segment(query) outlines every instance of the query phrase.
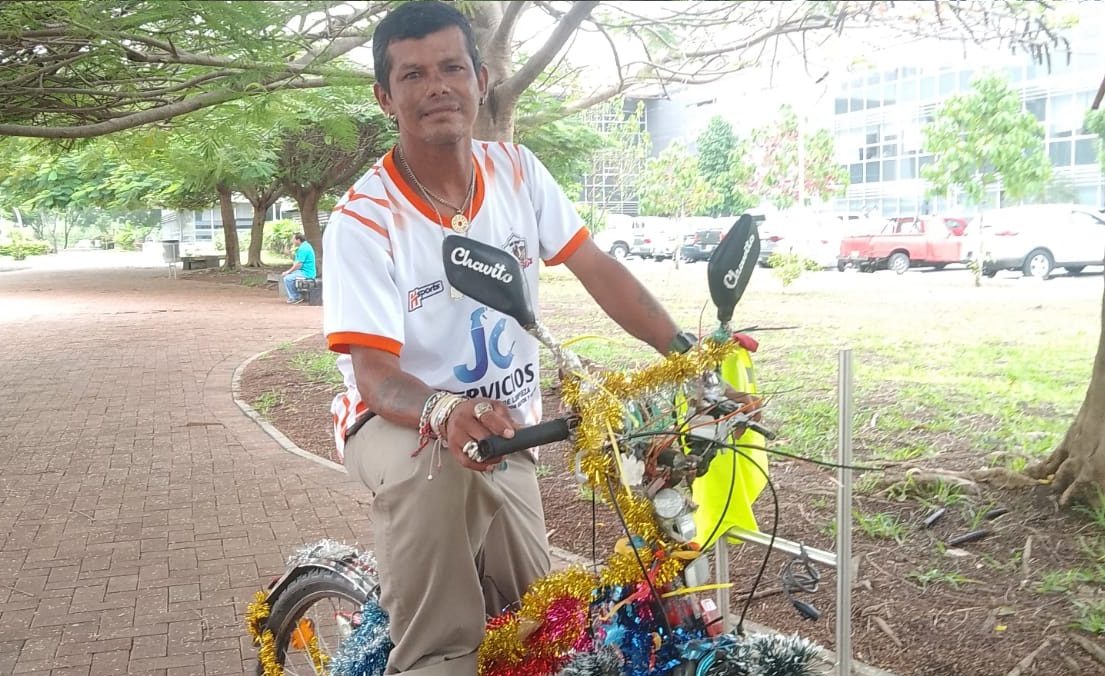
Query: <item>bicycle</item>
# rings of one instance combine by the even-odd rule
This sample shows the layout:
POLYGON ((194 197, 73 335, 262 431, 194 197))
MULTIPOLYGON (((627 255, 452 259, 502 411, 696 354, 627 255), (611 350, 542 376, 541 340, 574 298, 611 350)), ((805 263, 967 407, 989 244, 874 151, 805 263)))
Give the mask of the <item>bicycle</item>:
MULTIPOLYGON (((720 676, 801 676, 812 672, 818 647, 797 636, 744 636, 742 623, 731 633, 707 593, 722 585, 709 585, 711 546, 735 523, 757 529, 750 505, 769 482, 764 442, 775 435, 758 421, 761 400, 735 401, 726 387, 756 395, 751 358, 756 343, 729 325, 758 260, 759 236, 750 216, 739 218, 713 253, 706 268, 710 295, 717 310, 718 328, 685 354, 671 356, 634 371, 588 373, 575 353, 560 346, 534 315, 517 261, 509 253, 460 236, 448 236, 442 245, 446 276, 455 289, 512 318, 553 353, 561 374, 562 397, 571 414, 518 430, 512 439, 491 437, 470 452, 481 461, 571 438, 576 475, 596 494, 603 490, 627 534, 604 565, 591 570, 578 566, 554 572, 533 584, 518 605, 489 620, 479 652, 479 673, 484 676, 531 675, 594 676, 672 674, 720 676)), ((258 673, 267 676, 307 673, 343 676, 383 674, 390 646, 372 554, 326 539, 295 552, 286 571, 256 596, 247 613, 247 627, 258 648, 258 673)), ((752 587, 759 583, 767 563, 766 556, 752 587)))

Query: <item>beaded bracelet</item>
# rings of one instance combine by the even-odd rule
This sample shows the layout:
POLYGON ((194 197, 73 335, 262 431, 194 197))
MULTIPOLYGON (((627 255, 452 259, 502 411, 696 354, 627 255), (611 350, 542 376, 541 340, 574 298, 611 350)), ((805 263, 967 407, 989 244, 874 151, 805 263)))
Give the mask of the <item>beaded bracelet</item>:
POLYGON ((467 399, 462 396, 449 393, 449 396, 444 397, 436 402, 433 410, 430 416, 430 427, 435 436, 443 439, 446 435, 446 425, 449 418, 457 406, 467 399))
POLYGON ((436 437, 436 431, 431 423, 433 411, 440 401, 452 393, 445 391, 436 391, 429 396, 423 406, 419 421, 418 430, 419 436, 423 445, 430 439, 436 437))

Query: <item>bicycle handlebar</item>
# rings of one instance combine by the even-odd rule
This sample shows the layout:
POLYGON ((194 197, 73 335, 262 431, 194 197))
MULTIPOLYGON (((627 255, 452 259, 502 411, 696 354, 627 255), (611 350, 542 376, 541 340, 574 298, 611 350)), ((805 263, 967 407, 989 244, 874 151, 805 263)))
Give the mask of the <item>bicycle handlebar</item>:
POLYGON ((484 462, 519 451, 546 444, 564 440, 568 438, 574 423, 574 418, 560 418, 543 422, 532 426, 516 429, 515 436, 509 439, 497 436, 492 436, 478 442, 478 449, 479 461, 484 462))

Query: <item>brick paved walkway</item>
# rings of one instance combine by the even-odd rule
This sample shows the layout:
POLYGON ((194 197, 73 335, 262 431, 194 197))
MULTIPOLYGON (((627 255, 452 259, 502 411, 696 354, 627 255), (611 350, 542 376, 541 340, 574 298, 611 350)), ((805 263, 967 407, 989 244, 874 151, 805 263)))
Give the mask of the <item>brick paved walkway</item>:
MULTIPOLYGON (((165 269, 105 269, 0 272, 0 674, 159 674, 175 676, 253 673, 252 652, 240 618, 254 591, 282 569, 284 556, 297 544, 323 537, 365 542, 370 528, 361 491, 342 475, 285 452, 235 407, 230 394, 233 371, 247 356, 320 329, 320 308, 283 305, 272 291, 168 278, 165 269)), ((104 252, 101 262, 128 260, 125 256, 104 252)))

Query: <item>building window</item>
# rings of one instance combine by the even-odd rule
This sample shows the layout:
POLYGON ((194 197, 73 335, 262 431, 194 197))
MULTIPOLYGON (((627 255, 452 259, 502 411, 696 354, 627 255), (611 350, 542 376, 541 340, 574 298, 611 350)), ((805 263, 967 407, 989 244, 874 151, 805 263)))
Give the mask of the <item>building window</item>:
POLYGON ((1025 101, 1025 110, 1033 114, 1037 120, 1042 122, 1045 118, 1046 100, 1044 97, 1037 97, 1025 101))
POLYGON ((843 114, 848 112, 848 100, 845 98, 836 98, 834 104, 834 114, 843 114))
POLYGON ((1075 141, 1075 164, 1082 165, 1091 165, 1097 163, 1099 156, 1099 140, 1095 138, 1085 138, 1075 141))
POLYGON ((892 181, 897 179, 897 160, 884 160, 882 164, 882 179, 886 181, 892 181))
POLYGON ((1098 195, 1098 186, 1081 186, 1076 189, 1076 202, 1079 204, 1099 208, 1102 206, 1102 201, 1098 195))
POLYGON ((939 75, 939 88, 938 90, 941 97, 948 96, 954 93, 956 89, 956 74, 953 72, 947 71, 949 72, 944 72, 939 75))
POLYGON ((871 162, 867 162, 865 166, 865 183, 876 183, 880 181, 880 163, 876 160, 871 162))
POLYGON ((913 179, 917 178, 917 157, 908 157, 900 159, 899 174, 899 178, 903 179, 913 179))
POLYGON ((849 165, 850 181, 853 184, 860 184, 864 182, 863 164, 859 163, 854 163, 849 165))
POLYGON ((959 85, 960 91, 968 91, 971 87, 971 81, 974 74, 972 70, 964 70, 959 72, 959 85))
POLYGON ((1049 155, 1052 165, 1058 167, 1066 167, 1071 165, 1071 141, 1063 140, 1049 143, 1049 155))
POLYGON ((883 106, 889 106, 897 104, 898 94, 898 87, 897 83, 886 83, 883 88, 883 106))
POLYGON ((1081 120, 1075 107, 1074 97, 1069 94, 1052 98, 1050 102, 1050 108, 1047 119, 1050 135, 1054 137, 1065 137, 1073 135, 1075 129, 1080 126, 1081 120))
POLYGON ((879 88, 876 86, 869 86, 864 89, 864 94, 866 102, 866 106, 867 110, 880 108, 881 102, 880 104, 879 88))
POLYGON ((913 78, 901 81, 901 98, 903 102, 912 102, 917 100, 919 80, 913 78))
POLYGON ((920 97, 922 101, 926 101, 935 98, 936 94, 936 81, 934 76, 924 76, 920 82, 920 97))

